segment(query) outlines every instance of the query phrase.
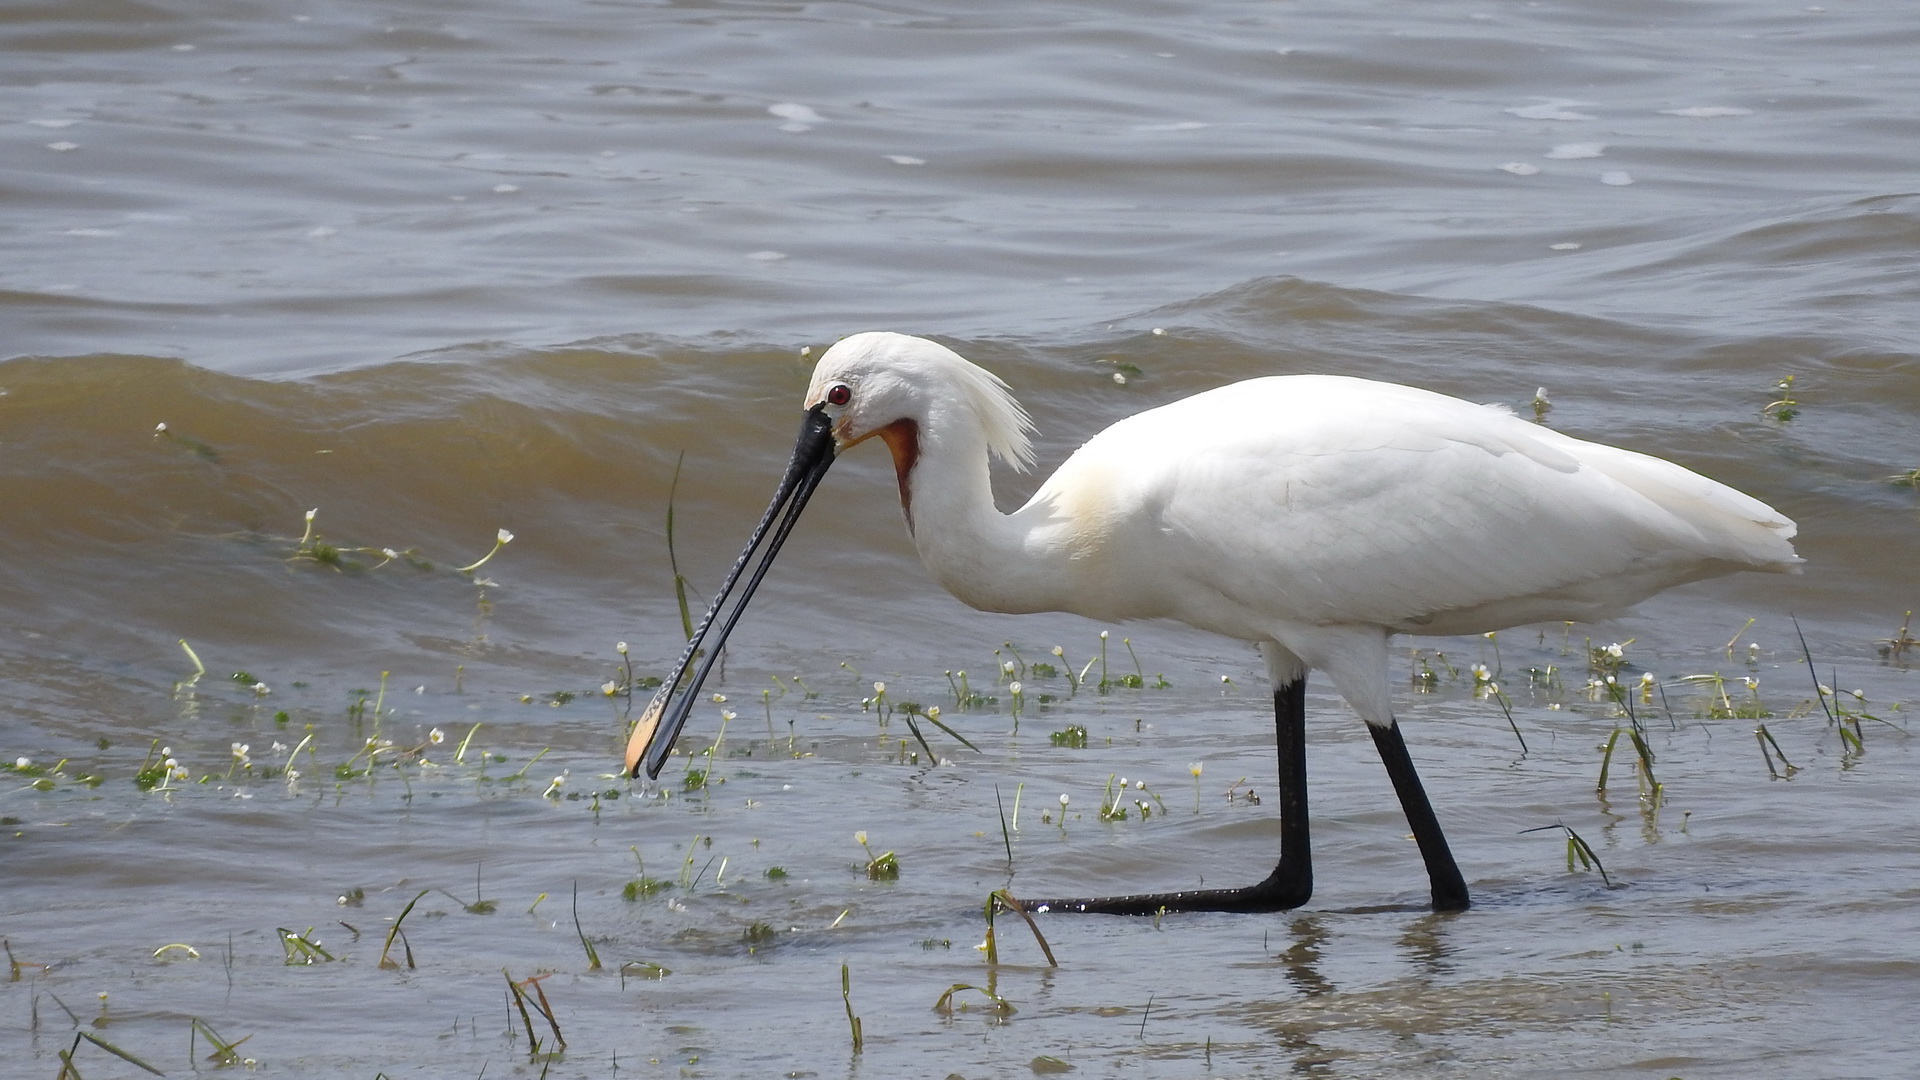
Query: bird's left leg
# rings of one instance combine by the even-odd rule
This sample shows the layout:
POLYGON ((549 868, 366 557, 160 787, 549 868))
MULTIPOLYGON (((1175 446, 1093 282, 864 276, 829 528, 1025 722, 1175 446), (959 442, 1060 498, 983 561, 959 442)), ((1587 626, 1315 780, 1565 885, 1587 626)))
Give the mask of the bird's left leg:
POLYGON ((1368 727, 1394 786, 1429 873, 1434 911, 1465 911, 1470 905, 1468 891, 1413 764, 1397 722, 1390 719, 1385 728, 1369 722, 1368 727))
POLYGON ((1437 911, 1463 910, 1469 907, 1469 894, 1410 756, 1399 727, 1392 713, 1388 675, 1387 634, 1381 627, 1319 628, 1316 642, 1322 650, 1306 657, 1308 663, 1326 672, 1369 729, 1393 785, 1430 876, 1433 909, 1437 911))

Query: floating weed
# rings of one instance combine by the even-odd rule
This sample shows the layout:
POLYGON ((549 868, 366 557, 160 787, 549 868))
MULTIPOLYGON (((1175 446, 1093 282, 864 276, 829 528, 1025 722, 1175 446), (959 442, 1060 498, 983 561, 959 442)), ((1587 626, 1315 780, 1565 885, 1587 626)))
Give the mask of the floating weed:
POLYGON ((1088 730, 1082 725, 1070 725, 1065 728, 1049 735, 1049 740, 1053 745, 1069 748, 1086 748, 1088 744, 1088 730))
POLYGON ((1774 715, 1766 709, 1760 697, 1758 680, 1752 677, 1741 678, 1748 695, 1736 703, 1727 692, 1727 681, 1719 672, 1686 676, 1678 680, 1683 683, 1694 683, 1709 688, 1704 715, 1712 719, 1769 719, 1774 715))
POLYGON ((1523 757, 1529 752, 1526 742, 1515 721, 1511 709, 1511 703, 1496 681, 1489 680, 1486 684, 1484 694, 1497 702, 1519 743, 1523 757))
MULTIPOLYGON (((987 1010, 997 1017, 1005 1017, 1016 1013, 1017 1009, 1003 997, 987 989, 970 984, 955 983, 942 993, 933 1006, 933 1010, 946 1016, 951 1016, 956 1010, 953 1000, 956 994, 967 991, 977 992, 988 999, 987 1010)), ((958 1005, 958 1011, 965 1012, 970 1011, 970 1004, 963 1002, 958 1005)))
POLYGON ((1561 823, 1521 830, 1522 834, 1558 829, 1564 831, 1566 838, 1566 860, 1568 872, 1573 873, 1576 860, 1583 869, 1597 869, 1607 889, 1614 887, 1599 858, 1590 845, 1571 828, 1561 823))
POLYGON ((1899 629, 1892 638, 1880 640, 1878 653, 1882 658, 1896 662, 1904 662, 1906 655, 1920 646, 1920 640, 1913 637, 1911 631, 1911 621, 1913 613, 1910 609, 1906 614, 1899 629))
POLYGON ((248 1064, 247 1060, 242 1058, 237 1048, 253 1037, 249 1035, 230 1042, 224 1039, 203 1020, 196 1017, 190 1021, 190 1056, 195 1052, 194 1039, 204 1039, 214 1048, 205 1059, 223 1066, 248 1064))
MULTIPOLYGON (((1123 675, 1118 681, 1120 685, 1132 689, 1139 689, 1145 686, 1144 675, 1136 653, 1131 644, 1130 637, 1123 637, 1123 645, 1127 651, 1135 670, 1131 675, 1123 675)), ((1159 679, 1160 689, 1167 685, 1163 677, 1159 679)))
POLYGON ((66 1080, 71 1077, 75 1080, 81 1080, 81 1075, 73 1059, 82 1041, 92 1044, 156 1076, 165 1076, 163 1072, 132 1054, 99 1037, 84 1031, 78 1031, 69 1049, 56 1052, 63 1067, 55 1080, 66 1080))
POLYGON ((1616 676, 1627 664, 1625 657, 1626 646, 1633 644, 1636 639, 1631 638, 1624 642, 1616 642, 1603 646, 1595 646, 1589 638, 1587 642, 1588 663, 1590 672, 1603 676, 1616 676))
POLYGON ((984 911, 987 927, 986 937, 981 949, 987 953, 987 961, 991 966, 999 963, 994 933, 994 918, 997 912, 1004 910, 1018 914, 1029 928, 1050 967, 1059 967, 1058 962, 1042 932, 1023 903, 1007 890, 1003 889, 992 892, 987 899, 984 911))
POLYGON ((567 1045, 541 983, 550 973, 533 976, 521 982, 514 981, 509 972, 503 968, 503 974, 506 978, 512 1001, 520 1013, 529 1043, 529 1053, 535 1055, 541 1053, 541 1043, 536 1035, 528 1009, 529 1002, 542 1015, 552 1033, 557 1050, 564 1050, 567 1045))
POLYGON ((578 887, 577 880, 572 883, 572 902, 571 911, 576 932, 587 958, 589 971, 597 971, 602 969, 601 961, 593 944, 584 932, 578 913, 578 887))
POLYGON ((672 887, 672 883, 648 876, 644 870, 644 861, 636 846, 630 848, 635 857, 638 870, 636 878, 626 883, 622 891, 623 898, 629 902, 635 902, 672 887))
POLYGON ((867 833, 863 830, 856 832, 854 839, 866 852, 869 858, 865 866, 866 875, 873 880, 897 880, 900 875, 900 863, 894 851, 888 851, 878 856, 874 856, 868 843, 867 833))
POLYGON ((495 543, 487 553, 474 562, 465 566, 456 568, 455 572, 470 575, 488 562, 503 548, 515 538, 513 533, 503 527, 497 530, 495 543))
POLYGON ((619 970, 623 983, 629 977, 659 980, 667 977, 672 974, 671 969, 657 963, 641 961, 631 961, 622 964, 619 970))
POLYGON ((688 581, 678 568, 675 544, 674 524, 677 489, 685 454, 683 449, 676 459, 676 466, 671 480, 665 520, 665 534, 670 567, 673 577, 676 599, 685 638, 691 641, 694 631, 687 591, 688 581))
POLYGON ((998 810, 1003 842, 1010 868, 1013 861, 1013 855, 1011 849, 1010 831, 1006 811, 997 783, 995 786, 996 806, 998 810))
POLYGON ((304 966, 336 960, 312 935, 315 928, 309 926, 305 932, 297 932, 284 928, 276 928, 276 932, 283 947, 285 966, 304 966))
MULTIPOLYGON (((1003 643, 1003 648, 1013 659, 1014 667, 1010 668, 1003 666, 1003 670, 1014 680, 1025 680, 1028 676, 1029 667, 1010 641, 1003 643)), ((1000 652, 996 650, 996 657, 1000 652)))
POLYGON ((863 1052, 863 1026, 860 1017, 855 1014, 851 1005, 850 990, 850 970, 848 964, 843 961, 841 973, 841 981, 843 1002, 849 1025, 853 1053, 858 1054, 863 1052))
POLYGON ((1800 768, 1792 765, 1765 724, 1761 724, 1755 730, 1754 734, 1763 754, 1763 758, 1771 776, 1776 779, 1790 779, 1800 768), (1779 761, 1779 768, 1775 764, 1776 756, 1779 761))
POLYGON ((1150 817, 1157 803, 1161 812, 1165 812, 1164 804, 1156 793, 1148 791, 1145 780, 1134 780, 1130 789, 1128 778, 1118 777, 1116 790, 1116 776, 1110 774, 1101 802, 1099 816, 1102 821, 1126 820, 1132 812, 1137 811, 1142 821, 1150 817), (1123 804, 1130 791, 1145 793, 1146 798, 1134 797, 1128 803, 1123 804))
POLYGON ((1790 374, 1781 378, 1774 386, 1774 391, 1780 396, 1765 406, 1762 413, 1782 422, 1790 421, 1798 415, 1800 404, 1794 395, 1795 376, 1790 374))
POLYGON ((760 921, 756 921, 749 924, 742 932, 742 942, 747 945, 750 954, 757 952, 760 947, 773 941, 777 935, 777 931, 771 924, 760 921))
POLYGON ((401 940, 407 968, 411 969, 416 967, 413 955, 401 929, 401 925, 420 899, 428 895, 431 890, 423 889, 407 903, 390 928, 377 966, 383 969, 396 969, 400 966, 390 958, 391 947, 397 937, 401 940))

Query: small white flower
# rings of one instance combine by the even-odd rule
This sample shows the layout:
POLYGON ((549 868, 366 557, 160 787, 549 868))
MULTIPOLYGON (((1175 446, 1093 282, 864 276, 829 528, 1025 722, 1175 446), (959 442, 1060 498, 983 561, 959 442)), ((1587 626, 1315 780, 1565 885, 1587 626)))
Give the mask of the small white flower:
POLYGON ((1064 809, 1069 803, 1069 795, 1063 792, 1059 797, 1059 803, 1064 809))
POLYGON ((505 528, 500 528, 497 533, 497 543, 503 545, 511 542, 514 538, 514 534, 505 528))
POLYGON ((1051 650, 1052 655, 1063 658, 1064 656, 1064 650, 1062 646, 1056 645, 1051 650))
POLYGON ((1193 777, 1197 779, 1202 775, 1203 767, 1203 762, 1194 762, 1189 764, 1189 770, 1193 777))
POLYGON ((886 690, 886 683, 879 681, 873 682, 873 689, 876 695, 884 694, 886 690))
POLYGON ((860 830, 853 835, 856 843, 864 847, 868 842, 868 837, 866 831, 860 830))
POLYGON ((444 742, 445 738, 445 732, 441 729, 436 727, 431 729, 428 735, 429 742, 434 745, 438 745, 444 742))
POLYGON ((154 433, 157 435, 165 434, 169 430, 168 425, 164 422, 160 422, 155 425, 154 433))
POLYGON ((1644 672, 1641 681, 1644 686, 1650 687, 1654 685, 1656 681, 1654 675, 1650 672, 1644 672))
POLYGON ((317 508, 313 508, 305 512, 305 520, 308 522, 312 522, 317 515, 317 508))
POLYGON ((1009 692, 1015 696, 1020 696, 1023 692, 1023 687, 1022 683, 1018 681, 1014 681, 1009 684, 1009 692))
POLYGON ((1624 650, 1622 645, 1616 642, 1608 645, 1604 651, 1606 655, 1612 658, 1618 659, 1624 657, 1624 650))
POLYGON ((1120 787, 1123 788, 1127 787, 1129 782, 1127 777, 1120 777, 1118 782, 1120 787))
POLYGON ((724 703, 729 699, 723 694, 715 693, 711 695, 711 701, 717 704, 724 703))
POLYGON ((737 713, 730 710, 722 710, 721 715, 723 721, 730 722, 737 719, 737 713))
POLYGON ((1016 670, 1016 666, 1013 661, 1009 660, 1002 663, 1002 671, 1005 673, 1011 673, 1016 670))
POLYGON ((935 705, 929 707, 926 711, 927 717, 931 720, 937 720, 941 714, 941 710, 939 706, 935 705))
POLYGON ((276 740, 270 747, 270 752, 276 755, 287 753, 291 748, 286 745, 276 740))
POLYGON ((623 656, 628 654, 628 643, 624 641, 616 642, 616 652, 623 656))
MULTIPOLYGON (((1758 680, 1752 677, 1744 677, 1743 682, 1749 690, 1757 690, 1758 686, 1758 680)), ((1823 695, 1832 695, 1831 689, 1822 685, 1820 689, 1823 695)))
POLYGON ((395 549, 389 548, 382 548, 382 554, 389 560, 397 559, 400 555, 395 549))
POLYGON ((1127 385, 1128 380, 1123 372, 1112 372, 1112 380, 1115 384, 1123 386, 1127 385))
POLYGON ((616 682, 610 680, 600 685, 600 689, 604 696, 613 697, 618 691, 618 686, 616 682))
POLYGON ((257 682, 250 687, 257 696, 262 697, 272 694, 272 689, 268 684, 257 682))
POLYGON ((1146 786, 1144 780, 1136 780, 1134 785, 1136 790, 1144 790, 1146 786))
POLYGON ((1489 694, 1500 694, 1500 689, 1499 684, 1495 681, 1489 680, 1486 684, 1486 689, 1489 694))
POLYGON ((26 756, 21 756, 16 759, 15 766, 17 769, 24 770, 30 768, 32 764, 31 759, 26 756))
POLYGON ((1099 635, 1100 638, 1103 642, 1109 638, 1109 632, 1105 630, 1102 630, 1099 635))
POLYGON ((288 768, 285 774, 286 778, 289 782, 296 781, 300 778, 301 774, 298 769, 288 768))

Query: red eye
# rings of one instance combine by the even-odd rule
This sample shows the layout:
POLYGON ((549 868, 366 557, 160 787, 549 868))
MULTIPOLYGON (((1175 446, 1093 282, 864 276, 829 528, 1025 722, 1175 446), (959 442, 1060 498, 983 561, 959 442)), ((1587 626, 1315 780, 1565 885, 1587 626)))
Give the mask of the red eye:
POLYGON ((828 390, 826 397, 827 401, 836 406, 845 406, 851 398, 851 390, 846 384, 836 384, 828 390))

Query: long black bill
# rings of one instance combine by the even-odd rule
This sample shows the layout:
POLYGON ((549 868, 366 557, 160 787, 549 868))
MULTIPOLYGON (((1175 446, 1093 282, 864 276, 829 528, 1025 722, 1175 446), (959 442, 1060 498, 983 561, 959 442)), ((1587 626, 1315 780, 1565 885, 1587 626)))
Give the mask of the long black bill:
POLYGON ((835 458, 831 421, 820 404, 806 412, 790 462, 770 504, 688 642, 671 674, 664 680, 634 728, 625 755, 627 775, 637 777, 643 764, 649 780, 657 777, 722 647, 796 522, 805 505, 835 458), (721 621, 718 633, 690 680, 685 676, 716 618, 762 541, 766 540, 764 553, 736 602, 721 621), (769 539, 767 533, 784 506, 787 510, 769 539), (685 688, 676 701, 674 695, 684 679, 685 688))

